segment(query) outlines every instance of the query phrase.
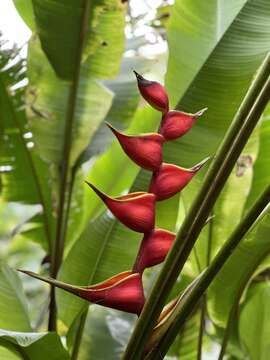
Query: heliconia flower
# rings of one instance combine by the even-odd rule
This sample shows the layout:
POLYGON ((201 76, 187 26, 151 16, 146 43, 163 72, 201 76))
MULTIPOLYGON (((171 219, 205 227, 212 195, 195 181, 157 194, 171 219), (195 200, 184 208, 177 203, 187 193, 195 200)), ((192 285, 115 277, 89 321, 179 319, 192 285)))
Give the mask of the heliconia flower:
POLYGON ((129 271, 118 274, 98 284, 89 286, 75 286, 50 278, 45 277, 29 271, 21 270, 17 270, 32 277, 33 277, 69 292, 79 297, 100 305, 127 312, 133 313, 139 315, 144 305, 145 300, 141 278, 140 274, 129 271))
POLYGON ((133 136, 124 134, 118 131, 114 128, 108 122, 107 125, 112 131, 117 138, 120 144, 124 151, 136 164, 145 169, 149 170, 154 171, 158 169, 162 162, 162 148, 164 141, 164 137, 157 133, 152 133, 133 136))
POLYGON ((159 201, 170 198, 171 197, 183 189, 202 167, 210 158, 208 157, 196 165, 189 169, 184 168, 171 164, 163 163, 157 172, 153 173, 149 189, 149 192, 156 194, 156 200, 159 201))
POLYGON ((145 233, 150 231, 154 228, 155 220, 155 205, 156 197, 153 193, 141 192, 137 192, 124 195, 114 198, 110 197, 96 188, 92 183, 85 182, 90 186, 106 205, 113 214, 125 225, 131 229, 137 232, 145 233))
POLYGON ((179 111, 170 111, 163 116, 159 129, 159 133, 163 135, 166 140, 174 140, 184 135, 193 126, 196 121, 198 117, 202 116, 207 109, 206 107, 194 114, 191 114, 179 111))
POLYGON ((160 111, 165 114, 168 112, 169 108, 169 101, 168 96, 165 89, 160 83, 153 81, 148 80, 146 79, 135 71, 133 72, 136 76, 139 90, 144 99, 154 108, 159 111, 160 111))
POLYGON ((174 241, 176 236, 175 233, 162 229, 154 229, 152 232, 145 234, 143 239, 141 243, 140 249, 135 263, 133 269, 134 272, 142 273, 145 268, 153 266, 163 262, 174 241))

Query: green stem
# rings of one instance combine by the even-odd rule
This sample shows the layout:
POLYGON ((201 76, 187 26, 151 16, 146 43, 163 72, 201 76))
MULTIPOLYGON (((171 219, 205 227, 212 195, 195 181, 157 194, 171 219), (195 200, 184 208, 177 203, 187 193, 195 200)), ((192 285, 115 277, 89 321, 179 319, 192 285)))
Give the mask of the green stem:
MULTIPOLYGON (((202 300, 201 309, 200 327, 199 334, 198 347, 197 356, 197 360, 201 360, 202 356, 203 341, 203 337, 205 329, 205 321, 207 314, 207 294, 205 293, 202 300)), ((208 229, 208 232, 206 262, 206 266, 208 267, 210 263, 212 246, 213 225, 213 210, 211 213, 208 229)), ((195 245, 194 248, 195 250, 195 245)))
POLYGON ((201 308, 200 325, 198 340, 198 347, 197 356, 197 360, 201 360, 202 356, 203 338, 204 331, 205 327, 205 323, 206 307, 206 297, 204 296, 202 300, 201 308))
MULTIPOLYGON (((68 190, 72 191, 70 184, 71 180, 70 175, 70 156, 72 144, 72 134, 75 115, 77 96, 79 86, 81 63, 84 41, 88 24, 89 10, 90 4, 89 0, 84 0, 83 11, 81 26, 78 42, 76 61, 74 74, 72 84, 71 82, 68 98, 65 125, 64 142, 63 153, 60 177, 60 192, 56 233, 55 246, 52 261, 51 276, 55 278, 62 262, 65 242, 66 229, 68 221, 67 220, 69 211, 71 194, 68 194, 68 190)), ((54 296, 54 292, 52 290, 52 295, 50 309, 49 324, 48 328, 52 331, 56 329, 56 308, 54 296)))
POLYGON ((262 194, 235 229, 229 238, 213 260, 210 266, 205 271, 195 286, 181 304, 176 319, 158 346, 158 352, 161 356, 165 356, 166 352, 176 336, 179 330, 193 310, 199 300, 220 270, 231 255, 242 239, 250 229, 266 207, 270 201, 270 184, 262 194))
POLYGON ((269 97, 269 82, 264 86, 270 72, 270 55, 268 55, 260 69, 255 80, 252 84, 224 139, 208 172, 201 189, 191 207, 181 227, 176 240, 171 250, 168 255, 160 274, 144 307, 122 359, 127 360, 137 360, 141 358, 146 343, 156 322, 168 295, 172 288, 204 224, 236 161, 247 141, 250 134, 256 125, 269 97), (255 107, 254 111, 250 112, 264 84, 262 97, 255 107))
POLYGON ((78 358, 80 346, 82 338, 85 325, 88 313, 88 311, 89 307, 87 305, 87 307, 80 317, 79 324, 75 339, 73 347, 71 356, 71 360, 75 360, 78 358))

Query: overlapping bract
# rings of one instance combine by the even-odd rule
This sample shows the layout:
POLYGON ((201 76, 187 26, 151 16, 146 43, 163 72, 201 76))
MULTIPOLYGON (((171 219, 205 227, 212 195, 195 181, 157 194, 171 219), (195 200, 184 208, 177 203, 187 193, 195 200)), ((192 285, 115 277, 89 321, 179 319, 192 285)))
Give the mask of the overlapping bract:
POLYGON ((27 271, 21 271, 28 275, 46 282, 94 303, 139 315, 144 305, 144 296, 142 280, 142 275, 145 269, 163 262, 167 255, 177 235, 164 229, 155 229, 155 203, 169 198, 182 190, 209 159, 208 158, 189 169, 184 168, 163 162, 163 142, 174 140, 182 136, 191 129, 195 122, 207 109, 204 109, 194 114, 189 114, 178 111, 169 111, 169 102, 167 94, 163 86, 156 82, 147 80, 135 72, 140 92, 146 101, 157 110, 162 111, 162 118, 158 133, 131 135, 126 135, 107 124, 119 142, 124 151, 136 164, 145 169, 153 172, 148 192, 137 192, 113 198, 99 190, 91 183, 86 183, 91 187, 117 219, 130 229, 144 234, 132 271, 127 271, 116 275, 98 284, 84 287, 71 285, 27 271))
POLYGON ((203 115, 207 108, 205 108, 194 114, 189 114, 184 112, 178 111, 170 111, 163 116, 160 126, 159 131, 167 141, 176 139, 181 137, 190 130, 195 123, 198 118, 203 115))
POLYGON ((125 225, 131 229, 137 232, 145 233, 152 230, 154 226, 155 222, 155 203, 156 197, 153 193, 143 192, 138 192, 132 193, 114 198, 112 198, 99 190, 91 183, 87 182, 87 183, 95 192, 102 200, 114 215, 125 225))
POLYGON ((176 234, 166 230, 162 229, 155 229, 150 232, 145 234, 141 243, 140 248, 132 271, 142 274, 145 269, 153 266, 163 262, 167 254, 171 247, 174 240, 175 240, 176 234))
POLYGON ((71 285, 54 279, 45 277, 29 271, 19 270, 19 271, 64 290, 89 301, 103 306, 139 315, 144 305, 144 295, 142 283, 140 275, 138 273, 134 273, 130 271, 120 273, 100 283, 93 285, 84 287, 71 285))
POLYGON ((189 169, 184 168, 177 166, 173 164, 162 163, 162 164, 157 172, 153 173, 149 189, 149 193, 150 192, 156 195, 156 200, 159 201, 167 199, 171 197, 182 190, 190 181, 202 167, 210 158, 203 159, 203 161, 189 169))

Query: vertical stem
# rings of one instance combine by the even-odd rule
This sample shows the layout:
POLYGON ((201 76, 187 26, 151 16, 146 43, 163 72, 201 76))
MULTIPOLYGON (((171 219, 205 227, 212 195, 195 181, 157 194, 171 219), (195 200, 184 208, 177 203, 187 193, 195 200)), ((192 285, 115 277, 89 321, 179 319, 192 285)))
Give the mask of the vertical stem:
MULTIPOLYGON (((200 328, 198 345, 197 360, 201 360, 202 356, 203 338, 204 333, 205 329, 205 321, 207 313, 207 294, 206 292, 202 299, 201 311, 200 328)), ((213 212, 212 210, 210 217, 209 225, 208 230, 207 249, 206 262, 206 266, 208 267, 210 263, 211 255, 212 239, 213 231, 213 212)))
POLYGON ((200 326, 199 332, 198 343, 197 360, 201 360, 202 355, 203 337, 205 326, 206 305, 206 298, 207 297, 203 296, 201 306, 200 326))
MULTIPOLYGON (((90 4, 89 0, 84 0, 81 28, 78 43, 76 60, 74 74, 72 82, 70 86, 67 107, 65 125, 64 142, 62 162, 60 177, 60 192, 57 223, 56 228, 56 232, 55 247, 53 252, 51 272, 51 276, 55 278, 56 277, 62 261, 64 249, 66 230, 68 218, 71 194, 67 193, 72 191, 71 181, 70 156, 72 144, 72 135, 75 116, 76 105, 80 76, 81 60, 85 36, 87 30, 89 10, 90 4)), ((51 296, 49 322, 49 330, 56 330, 56 307, 54 291, 52 289, 51 296)))
POLYGON ((71 360, 77 360, 79 353, 80 346, 83 334, 84 326, 85 328, 85 323, 87 318, 88 312, 89 307, 87 306, 86 310, 83 312, 81 316, 79 322, 79 326, 76 335, 73 347, 71 356, 71 360))

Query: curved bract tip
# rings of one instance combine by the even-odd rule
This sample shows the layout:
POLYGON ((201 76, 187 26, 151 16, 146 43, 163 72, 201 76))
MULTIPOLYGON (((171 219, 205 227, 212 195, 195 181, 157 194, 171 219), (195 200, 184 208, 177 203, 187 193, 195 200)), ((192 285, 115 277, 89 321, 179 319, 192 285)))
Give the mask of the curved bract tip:
POLYGON ((203 115, 208 109, 207 107, 205 108, 204 108, 195 113, 194 116, 199 117, 203 115))
POLYGON ((110 198, 110 197, 101 191, 91 183, 87 181, 84 182, 100 197, 103 201, 105 201, 110 198))
POLYGON ((122 133, 122 132, 114 128, 109 122, 105 121, 105 123, 107 126, 113 133, 116 137, 121 136, 129 136, 122 133))
POLYGON ((196 172, 200 170, 211 158, 212 157, 208 156, 199 163, 193 166, 190 170, 196 172))
POLYGON ((133 71, 136 76, 138 84, 138 87, 142 96, 152 107, 161 112, 164 114, 168 112, 169 108, 169 101, 168 96, 164 87, 159 83, 155 81, 148 80, 139 74, 134 70, 135 71, 133 71))
POLYGON ((133 72, 135 75, 138 81, 139 80, 144 80, 143 76, 139 74, 139 73, 134 70, 133 71, 133 72))

